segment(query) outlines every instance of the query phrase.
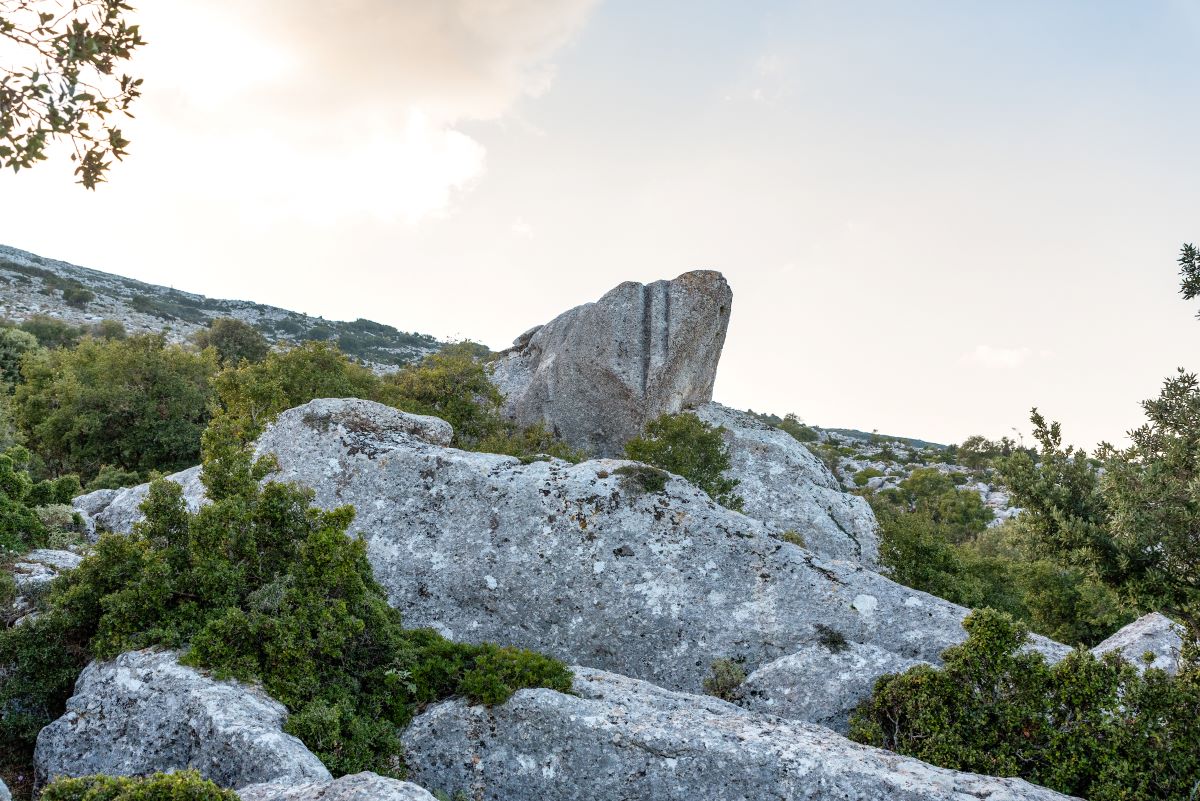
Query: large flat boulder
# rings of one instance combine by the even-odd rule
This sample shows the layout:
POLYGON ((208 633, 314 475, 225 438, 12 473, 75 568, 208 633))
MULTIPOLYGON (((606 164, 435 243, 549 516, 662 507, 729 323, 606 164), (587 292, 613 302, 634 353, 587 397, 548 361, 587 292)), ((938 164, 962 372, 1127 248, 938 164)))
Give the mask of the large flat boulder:
POLYGON ((735 492, 745 500, 745 513, 763 522, 778 532, 793 531, 803 538, 807 548, 825 558, 855 561, 874 569, 878 564, 878 525, 871 507, 864 498, 844 492, 835 476, 807 447, 786 432, 766 424, 748 414, 714 403, 707 403, 694 410, 698 417, 711 425, 723 427, 732 465, 726 476, 740 481, 735 492))
POLYGON ((999 779, 937 768, 890 752, 855 744, 822 727, 750 712, 716 699, 667 691, 644 682, 577 667, 572 696, 548 690, 522 690, 501 707, 485 708, 450 700, 417 717, 403 736, 410 776, 419 783, 483 801, 623 801, 634 798, 661 801, 759 801, 763 799, 862 801, 1049 801, 1067 797, 1017 779, 999 779))
POLYGON ((192 769, 223 787, 235 788, 262 782, 297 784, 332 779, 322 763, 296 738, 282 731, 287 709, 261 691, 233 681, 217 681, 199 671, 179 664, 173 652, 144 650, 126 653, 107 663, 92 663, 81 673, 64 715, 44 728, 38 735, 34 759, 38 785, 62 776, 75 777, 97 774, 132 776, 192 769))
POLYGON ((614 456, 655 417, 711 401, 715 376, 730 317, 732 293, 722 274, 712 271, 693 271, 672 280, 645 284, 626 282, 609 291, 600 300, 570 310, 519 337, 494 365, 492 379, 506 398, 505 413, 521 425, 543 424, 574 447, 602 456, 614 456))
POLYGON ((257 784, 242 788, 237 791, 243 801, 436 801, 435 797, 422 788, 407 782, 380 776, 370 771, 344 776, 332 781, 312 782, 298 784, 280 783, 257 784))
MULTIPOLYGON (((810 551, 779 539, 761 522, 718 505, 682 478, 669 476, 662 491, 647 491, 621 470, 634 463, 596 459, 575 465, 553 459, 525 464, 512 457, 460 451, 421 437, 403 412, 362 400, 319 400, 283 413, 259 439, 258 452, 275 454, 281 470, 274 477, 313 488, 317 504, 327 509, 351 503, 358 511, 350 530, 365 537, 374 573, 409 624, 434 627, 453 640, 512 644, 685 691, 699 691, 714 660, 741 657, 749 671, 820 641, 829 631, 900 657, 936 662, 942 650, 965 639, 961 623, 968 610, 893 582, 852 562, 824 560, 810 551)), ((1039 639, 1040 646, 1062 655, 1070 649, 1039 639)))

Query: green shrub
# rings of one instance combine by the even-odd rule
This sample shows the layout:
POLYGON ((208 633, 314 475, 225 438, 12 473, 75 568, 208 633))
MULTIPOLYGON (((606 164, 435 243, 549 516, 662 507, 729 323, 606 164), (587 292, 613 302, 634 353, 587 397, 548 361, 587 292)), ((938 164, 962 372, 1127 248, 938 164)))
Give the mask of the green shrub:
POLYGON ((861 487, 866 486, 870 479, 884 476, 884 472, 872 467, 868 467, 855 473, 853 477, 853 481, 856 486, 861 487))
POLYGON ((197 332, 192 339, 200 349, 211 347, 215 349, 219 362, 222 366, 238 364, 242 361, 261 362, 270 351, 270 344, 260 331, 246 322, 233 318, 217 318, 210 321, 207 327, 197 332))
POLYGON ((346 536, 354 511, 348 507, 323 512, 311 505, 312 492, 292 485, 259 482, 271 468, 270 460, 252 461, 249 449, 238 442, 236 422, 220 417, 205 434, 203 479, 210 503, 195 513, 188 512, 179 486, 163 479, 153 483, 142 509, 146 517, 129 537, 105 534, 79 567, 54 583, 47 610, 31 623, 0 633, 0 667, 7 675, 0 692, 0 735, 8 753, 30 749, 39 728, 60 713, 79 669, 90 659, 107 659, 127 650, 157 645, 184 650, 182 662, 211 670, 215 677, 257 681, 292 712, 287 725, 336 775, 366 770, 401 776, 399 733, 420 705, 458 694, 482 703, 501 703, 522 686, 569 689, 571 676, 563 664, 536 654, 489 645, 465 645, 448 642, 432 631, 407 631, 372 574, 363 540, 346 536))
POLYGON ((789 434, 801 442, 814 442, 819 440, 818 432, 809 426, 804 424, 795 414, 789 413, 784 419, 777 424, 777 427, 789 434))
POLYGON ((795 530, 788 530, 778 535, 778 539, 803 548, 808 547, 804 536, 795 530))
MULTIPOLYGON (((0 555, 20 553, 44 545, 51 530, 42 520, 55 518, 54 510, 38 509, 55 505, 56 509, 62 509, 60 505, 69 503, 79 489, 78 481, 73 475, 53 481, 34 482, 27 469, 30 461, 30 453, 18 445, 0 454, 0 555)), ((74 522, 72 512, 67 521, 74 522)))
POLYGON ((20 366, 23 359, 26 355, 35 351, 40 347, 37 339, 34 335, 20 329, 9 327, 0 327, 0 393, 6 393, 21 380, 20 366))
POLYGON ((635 464, 621 466, 614 471, 620 478, 620 484, 625 490, 635 494, 660 492, 665 489, 669 476, 667 472, 652 466, 644 464, 635 464))
POLYGON ((81 327, 74 326, 56 318, 40 315, 35 315, 28 318, 19 325, 20 329, 33 335, 41 347, 48 348, 75 347, 85 332, 81 327))
POLYGON ((198 462, 201 435, 209 417, 210 383, 217 366, 213 354, 199 354, 167 343, 162 335, 142 334, 122 340, 102 341, 86 337, 76 348, 42 351, 24 360, 22 369, 25 382, 18 386, 14 397, 14 415, 28 445, 42 457, 52 473, 77 473, 89 482, 105 464, 147 475, 152 471, 175 472, 198 462))
POLYGON ((60 778, 45 787, 40 797, 42 801, 239 801, 239 797, 234 791, 222 789, 212 782, 201 777, 199 773, 190 770, 173 773, 157 773, 147 777, 117 777, 100 775, 78 778, 60 778))
POLYGON ((710 665, 710 674, 703 681, 704 693, 731 702, 737 701, 742 696, 742 686, 748 677, 742 665, 745 660, 735 659, 717 659, 710 665))
POLYGON ((1039 653, 1020 651, 1027 631, 1008 616, 985 608, 964 620, 969 640, 944 652, 944 668, 918 666, 903 674, 880 677, 871 696, 851 716, 851 737, 857 741, 909 755, 942 767, 997 776, 1017 776, 1061 792, 1098 801, 1189 801, 1200 781, 1200 670, 1191 662, 1174 679, 1160 670, 1147 669, 1143 675, 1113 652, 1100 659, 1081 649, 1051 667, 1039 653))
POLYGON ((627 457, 679 475, 705 491, 717 502, 729 508, 739 511, 743 508, 743 499, 733 493, 739 481, 723 477, 723 473, 731 467, 731 460, 722 436, 724 429, 711 426, 689 412, 676 415, 663 415, 647 425, 644 434, 628 442, 625 447, 627 457))
POLYGON ((118 467, 106 464, 101 466, 95 477, 88 482, 83 491, 90 492, 103 489, 118 489, 136 485, 142 483, 141 475, 137 472, 124 470, 118 467))
POLYGON ((95 294, 82 285, 72 285, 64 287, 61 291, 63 299, 69 305, 81 309, 85 308, 88 303, 95 298, 95 294))

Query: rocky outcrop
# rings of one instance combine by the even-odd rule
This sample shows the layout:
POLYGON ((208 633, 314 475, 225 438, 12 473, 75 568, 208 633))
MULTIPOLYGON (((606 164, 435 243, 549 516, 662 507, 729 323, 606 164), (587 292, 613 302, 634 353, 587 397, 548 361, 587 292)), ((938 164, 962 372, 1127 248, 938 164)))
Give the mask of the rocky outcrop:
POLYGON ((792 719, 816 723, 843 734, 847 732, 849 715, 872 691, 877 678, 888 673, 901 673, 919 664, 929 664, 921 660, 909 658, 869 644, 841 642, 826 637, 826 641, 807 644, 795 653, 770 662, 750 674, 742 686, 740 704, 749 709, 792 719))
POLYGON ((708 403, 696 409, 695 414, 709 424, 723 427, 732 465, 726 476, 740 481, 735 492, 745 500, 745 513, 763 522, 778 532, 793 531, 802 537, 807 548, 825 558, 850 560, 875 568, 878 562, 877 522, 865 498, 843 492, 835 475, 806 447, 786 432, 763 423, 747 413, 733 410, 716 403, 708 403))
MULTIPOLYGON (((84 519, 89 538, 94 542, 100 531, 110 531, 127 534, 132 530, 133 524, 142 518, 140 506, 149 493, 149 483, 136 486, 115 490, 101 490, 78 497, 71 503, 84 519)), ((200 479, 201 468, 197 466, 165 477, 183 487, 183 495, 190 511, 195 512, 204 501, 204 489, 200 479)))
POLYGON ((332 781, 297 784, 275 783, 250 785, 236 791, 243 801, 436 801, 434 796, 422 788, 410 783, 384 777, 368 772, 344 776, 332 781))
POLYGON ((494 365, 492 379, 506 398, 505 413, 521 425, 543 424, 574 447, 602 456, 619 456, 625 442, 639 434, 647 422, 661 415, 709 402, 730 316, 732 293, 722 274, 713 271, 688 272, 673 280, 646 284, 626 282, 611 290, 598 301, 577 307, 519 337, 494 365))
POLYGON ((1158 613, 1150 613, 1127 625, 1091 649, 1093 654, 1100 656, 1114 651, 1141 670, 1150 667, 1163 670, 1172 675, 1177 672, 1183 643, 1184 630, 1181 625, 1158 613), (1143 656, 1148 653, 1154 656, 1148 665, 1143 656))
POLYGON ((979 801, 1048 801, 1067 797, 1016 779, 999 779, 941 769, 910 758, 855 744, 821 727, 754 713, 712 698, 670 692, 644 682, 577 667, 573 696, 546 690, 522 690, 502 706, 487 709, 452 700, 435 707, 416 718, 403 737, 411 777, 419 783, 485 801, 559 801, 637 799, 661 801, 747 801, 763 799, 863 801, 979 801))
POLYGON ((3 779, 0 779, 0 801, 13 801, 9 789, 3 779))
POLYGON ((34 594, 45 590, 55 577, 78 566, 83 557, 71 551, 44 549, 37 549, 22 556, 13 564, 12 571, 17 591, 22 594, 34 594))
MULTIPOLYGON (((553 460, 524 464, 512 457, 459 451, 425 439, 409 414, 365 400, 317 400, 282 414, 259 439, 259 452, 276 454, 280 478, 313 488, 317 504, 328 509, 350 503, 358 510, 351 530, 364 536, 375 575, 410 625, 434 627, 453 640, 510 643, 683 690, 698 691, 714 660, 742 656, 749 671, 819 641, 826 629, 904 658, 936 661, 942 649, 963 640, 963 608, 897 584, 854 563, 826 561, 804 549, 772 537, 766 525, 718 505, 685 480, 671 476, 661 492, 648 492, 620 469, 631 463, 600 459, 575 465, 553 460)), ((1041 640, 1046 648, 1066 653, 1067 648, 1041 640)))
POLYGON ((39 785, 60 776, 75 777, 96 774, 136 776, 191 768, 225 788, 264 782, 300 783, 329 781, 331 776, 318 759, 296 738, 282 731, 286 709, 262 692, 233 681, 217 681, 192 668, 181 666, 172 652, 138 651, 124 654, 107 663, 91 663, 80 676, 64 715, 43 729, 36 740, 35 767, 39 785))

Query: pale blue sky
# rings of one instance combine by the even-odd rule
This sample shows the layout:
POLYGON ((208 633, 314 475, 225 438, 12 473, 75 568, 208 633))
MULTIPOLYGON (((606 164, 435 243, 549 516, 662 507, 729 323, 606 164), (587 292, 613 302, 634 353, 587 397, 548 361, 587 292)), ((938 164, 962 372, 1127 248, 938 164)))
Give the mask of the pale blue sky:
POLYGON ((799 414, 807 420, 947 441, 1026 428, 1028 407, 1038 405, 1081 444, 1118 436, 1141 419, 1137 406, 1178 365, 1200 370, 1200 322, 1178 297, 1174 262, 1180 242, 1200 238, 1200 2, 706 2, 378 0, 369 32, 352 13, 333 17, 319 0, 182 0, 143 2, 148 90, 129 159, 95 197, 71 186, 65 167, 0 178, 0 240, 50 256, 214 295, 245 297, 336 318, 363 316, 441 336, 472 337, 497 348, 525 329, 626 279, 654 280, 702 266, 724 270, 735 292, 734 314, 715 397, 731 405, 799 414), (205 70, 206 27, 227 32, 217 82, 205 70), (189 147, 200 153, 197 173, 179 168, 189 147), (367 76, 347 90, 341 74, 367 76))

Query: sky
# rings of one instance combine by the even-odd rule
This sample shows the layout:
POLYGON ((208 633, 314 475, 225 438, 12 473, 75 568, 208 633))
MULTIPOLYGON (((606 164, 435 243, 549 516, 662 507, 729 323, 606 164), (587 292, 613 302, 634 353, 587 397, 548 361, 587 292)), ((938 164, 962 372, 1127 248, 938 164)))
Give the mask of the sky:
POLYGON ((1200 371, 1200 305, 1180 300, 1176 258, 1181 244, 1200 237, 1200 0, 975 3, 956 0, 777 2, 766 0, 142 0, 135 16, 148 42, 132 68, 146 80, 136 119, 124 125, 131 152, 94 194, 76 186, 65 159, 0 177, 0 241, 41 255, 212 296, 248 299, 335 319, 363 317, 444 338, 470 338, 501 349, 520 333, 627 280, 652 281, 699 268, 721 269, 734 289, 734 311, 713 397, 731 406, 798 415, 808 422, 954 443, 972 434, 1028 436, 1030 407, 1062 421, 1066 440, 1084 445, 1117 440, 1142 421, 1140 406, 1178 366, 1200 371))

